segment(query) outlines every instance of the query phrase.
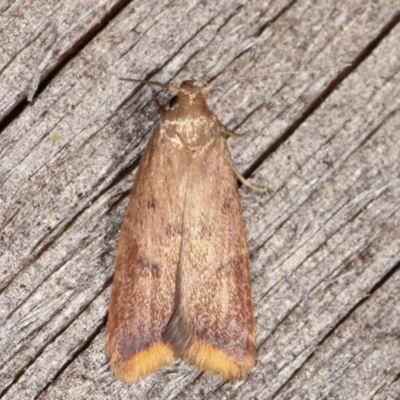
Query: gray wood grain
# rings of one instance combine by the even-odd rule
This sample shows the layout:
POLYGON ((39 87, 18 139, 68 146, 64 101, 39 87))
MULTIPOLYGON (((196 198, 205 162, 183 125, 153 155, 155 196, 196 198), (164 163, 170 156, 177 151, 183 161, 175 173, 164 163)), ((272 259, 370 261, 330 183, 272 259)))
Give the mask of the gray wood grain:
MULTIPOLYGON (((34 3, 13 2, 0 6, 1 54, 0 149, 0 397, 6 399, 129 399, 133 398, 178 399, 399 399, 400 349, 400 239, 400 54, 400 8, 397 1, 241 1, 226 2, 167 1, 34 3), (128 77, 175 83, 194 76, 201 82, 220 81, 247 74, 322 68, 350 62, 352 67, 322 72, 276 75, 233 82, 216 88, 208 96, 209 105, 230 130, 249 133, 244 139, 228 141, 239 170, 254 184, 270 186, 270 194, 260 194, 242 186, 241 194, 251 254, 251 275, 256 314, 257 362, 247 380, 231 385, 180 362, 131 386, 115 380, 110 373, 104 351, 106 317, 117 239, 139 158, 161 113, 149 89, 118 79, 128 77), (36 92, 31 105, 23 100, 36 92)), ((159 92, 160 101, 166 103, 169 95, 159 92)))
POLYGON ((89 36, 95 32, 98 26, 104 23, 121 8, 126 1, 117 0, 103 1, 99 0, 59 2, 53 0, 44 2, 35 0, 24 1, 4 2, 0 6, 0 30, 2 40, 0 44, 0 64, 2 97, 0 103, 0 121, 4 119, 13 109, 25 99, 32 100, 40 83, 72 53, 78 47, 82 45, 89 36))

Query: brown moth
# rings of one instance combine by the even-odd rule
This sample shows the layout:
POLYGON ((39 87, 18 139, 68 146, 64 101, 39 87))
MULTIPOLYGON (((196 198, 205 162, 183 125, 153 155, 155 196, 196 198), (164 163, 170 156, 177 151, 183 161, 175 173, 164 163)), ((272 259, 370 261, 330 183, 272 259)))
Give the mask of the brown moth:
POLYGON ((177 101, 164 115, 147 146, 141 160, 120 235, 110 303, 107 332, 107 353, 113 373, 119 379, 130 382, 162 368, 180 357, 206 371, 214 372, 224 379, 233 381, 244 378, 254 363, 255 343, 253 304, 250 285, 248 248, 237 183, 236 173, 225 138, 229 133, 206 104, 203 96, 211 87, 198 88, 192 80, 183 82, 179 88, 152 82, 145 82, 164 87, 177 96, 177 101))

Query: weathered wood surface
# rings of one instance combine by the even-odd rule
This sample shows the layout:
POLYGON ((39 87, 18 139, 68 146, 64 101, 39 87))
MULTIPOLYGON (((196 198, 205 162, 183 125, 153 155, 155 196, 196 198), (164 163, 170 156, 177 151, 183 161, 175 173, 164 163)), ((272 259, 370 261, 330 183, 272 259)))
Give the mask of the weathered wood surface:
POLYGON ((223 399, 400 399, 400 26, 400 6, 397 0, 309 1, 130 2, 108 2, 10 2, 0 6, 1 58, 0 211, 0 397, 6 399, 223 399), (243 140, 229 142, 238 167, 253 183, 269 185, 273 192, 267 195, 240 188, 251 253, 251 272, 257 322, 257 362, 247 380, 230 385, 181 362, 130 386, 113 379, 104 352, 105 326, 117 238, 140 155, 161 113, 149 90, 118 79, 122 77, 146 78, 178 84, 184 78, 223 80, 243 74, 318 68, 351 62, 351 68, 323 73, 272 76, 223 85, 208 95, 209 104, 229 129, 250 134, 243 140), (25 102, 40 83, 32 104, 25 102))

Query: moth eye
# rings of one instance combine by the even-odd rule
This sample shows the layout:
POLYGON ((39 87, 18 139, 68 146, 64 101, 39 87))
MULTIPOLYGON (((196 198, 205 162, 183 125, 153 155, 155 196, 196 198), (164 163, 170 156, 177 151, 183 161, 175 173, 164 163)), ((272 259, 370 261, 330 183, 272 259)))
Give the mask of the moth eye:
POLYGON ((176 95, 172 97, 169 102, 169 107, 173 107, 176 103, 178 99, 178 96, 176 95))

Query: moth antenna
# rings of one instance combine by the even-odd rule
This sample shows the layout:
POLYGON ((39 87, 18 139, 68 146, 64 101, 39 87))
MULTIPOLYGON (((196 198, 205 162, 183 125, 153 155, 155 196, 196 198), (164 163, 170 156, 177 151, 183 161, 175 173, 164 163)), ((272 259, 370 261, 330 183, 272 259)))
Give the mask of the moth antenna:
POLYGON ((218 82, 215 84, 210 84, 202 89, 202 93, 206 93, 212 89, 219 86, 232 82, 253 78, 273 75, 296 74, 304 73, 319 72, 327 71, 337 69, 345 68, 352 65, 350 62, 346 64, 331 67, 311 69, 307 70, 289 71, 279 71, 267 73, 263 73, 243 76, 232 79, 226 81, 218 82))
POLYGON ((178 88, 172 87, 174 86, 164 84, 159 82, 153 81, 142 80, 127 78, 120 78, 119 80, 134 82, 150 85, 154 86, 158 86, 163 88, 175 94, 177 94, 179 90, 178 88))
POLYGON ((237 169, 233 164, 233 168, 238 178, 242 183, 243 184, 247 186, 253 190, 260 193, 264 193, 270 191, 270 188, 266 187, 260 187, 252 184, 245 179, 240 173, 237 169))

